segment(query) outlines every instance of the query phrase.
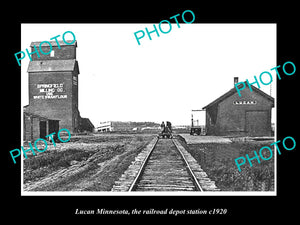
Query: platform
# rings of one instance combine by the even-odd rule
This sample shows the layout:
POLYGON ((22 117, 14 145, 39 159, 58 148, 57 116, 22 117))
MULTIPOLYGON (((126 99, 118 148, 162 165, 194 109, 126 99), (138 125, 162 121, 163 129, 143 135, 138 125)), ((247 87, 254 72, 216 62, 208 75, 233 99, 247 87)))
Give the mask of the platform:
POLYGON ((191 144, 206 143, 231 143, 232 141, 228 138, 223 137, 219 136, 195 136, 188 134, 179 134, 186 140, 187 144, 191 144))

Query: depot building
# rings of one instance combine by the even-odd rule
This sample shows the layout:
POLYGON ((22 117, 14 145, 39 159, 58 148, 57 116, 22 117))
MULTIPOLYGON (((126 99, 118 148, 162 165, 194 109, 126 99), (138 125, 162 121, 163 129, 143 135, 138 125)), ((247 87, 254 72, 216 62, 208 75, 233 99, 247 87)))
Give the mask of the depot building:
MULTIPOLYGON (((271 115, 271 111, 274 106, 274 98, 252 85, 252 93, 248 86, 243 91, 243 95, 239 96, 235 87, 234 87, 224 94, 203 108, 206 112, 206 134, 209 135, 232 136, 272 136, 271 115)), ((234 84, 238 83, 238 78, 234 77, 234 84)))

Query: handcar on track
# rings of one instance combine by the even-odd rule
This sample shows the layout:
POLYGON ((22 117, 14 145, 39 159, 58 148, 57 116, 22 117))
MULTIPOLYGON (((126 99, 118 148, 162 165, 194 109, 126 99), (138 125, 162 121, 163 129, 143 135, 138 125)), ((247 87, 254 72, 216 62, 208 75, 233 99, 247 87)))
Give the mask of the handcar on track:
POLYGON ((172 127, 171 122, 167 121, 166 124, 167 125, 164 125, 164 121, 161 126, 162 130, 159 134, 158 137, 159 138, 173 138, 172 131, 172 127))

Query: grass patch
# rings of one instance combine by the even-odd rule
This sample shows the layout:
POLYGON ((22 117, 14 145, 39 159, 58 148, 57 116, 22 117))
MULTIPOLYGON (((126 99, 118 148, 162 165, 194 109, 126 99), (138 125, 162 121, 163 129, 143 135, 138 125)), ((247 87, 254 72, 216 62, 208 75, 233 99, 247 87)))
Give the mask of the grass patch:
MULTIPOLYGON (((244 157, 247 153, 251 159, 254 155, 254 150, 258 153, 260 148, 264 146, 269 146, 269 144, 256 142, 235 142, 230 144, 212 143, 195 144, 187 145, 187 149, 197 161, 212 180, 216 182, 217 187, 224 191, 274 191, 274 147, 272 147, 273 151, 273 157, 267 161, 261 160, 259 164, 256 159, 252 160, 253 165, 251 168, 248 162, 241 166, 241 172, 239 172, 234 160, 238 157, 244 157)), ((263 152, 265 158, 269 157, 268 151, 263 152)))

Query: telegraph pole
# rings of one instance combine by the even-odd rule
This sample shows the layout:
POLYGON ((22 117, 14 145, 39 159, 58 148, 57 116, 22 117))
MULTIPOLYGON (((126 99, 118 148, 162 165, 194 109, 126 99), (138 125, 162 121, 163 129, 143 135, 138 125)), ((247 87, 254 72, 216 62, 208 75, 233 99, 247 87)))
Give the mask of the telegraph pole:
POLYGON ((193 112, 197 112, 204 111, 206 110, 196 109, 198 110, 192 110, 191 119, 191 129, 190 134, 193 135, 194 133, 198 133, 196 134, 200 135, 201 129, 199 126, 199 120, 198 120, 196 128, 194 125, 193 112))

